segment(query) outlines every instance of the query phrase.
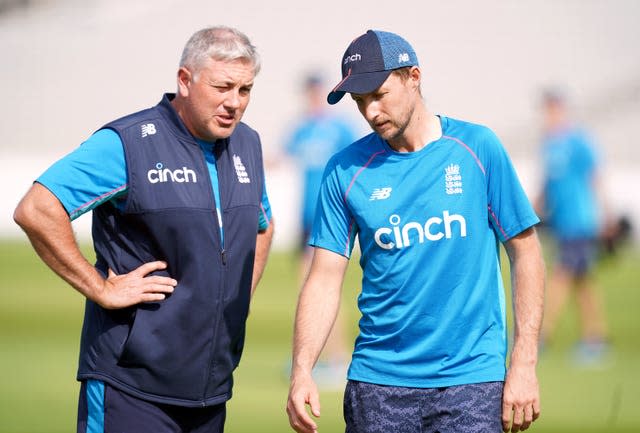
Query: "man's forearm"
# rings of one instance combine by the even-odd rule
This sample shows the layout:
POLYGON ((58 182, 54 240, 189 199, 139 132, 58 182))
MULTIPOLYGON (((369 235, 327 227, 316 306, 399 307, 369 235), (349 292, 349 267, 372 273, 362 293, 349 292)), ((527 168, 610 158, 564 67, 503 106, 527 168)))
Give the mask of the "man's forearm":
POLYGON ((542 258, 540 245, 534 229, 530 228, 507 242, 505 245, 511 265, 511 273, 515 328, 514 345, 509 366, 504 384, 502 410, 502 423, 503 431, 518 431, 525 430, 540 416, 540 400, 539 385, 536 372, 538 345, 538 341, 542 319, 544 291, 544 264, 542 258))
POLYGON ((536 234, 532 229, 531 233, 521 239, 515 240, 508 249, 511 265, 512 287, 514 315, 514 345, 511 362, 528 364, 537 362, 538 341, 542 322, 544 298, 544 286, 545 272, 540 245, 536 234))
POLYGON ((70 221, 66 212, 55 196, 44 187, 36 183, 18 205, 14 214, 14 220, 26 233, 38 255, 52 270, 82 294, 91 299, 93 295, 102 285, 103 279, 93 266, 86 259, 78 248, 70 221))
POLYGON ((296 314, 294 334, 293 357, 291 380, 287 405, 287 412, 291 426, 297 431, 306 433, 317 432, 317 425, 305 408, 309 406, 311 414, 315 417, 320 417, 320 402, 318 389, 312 377, 312 369, 325 343, 338 312, 342 283, 348 262, 347 258, 333 252, 319 248, 315 248, 309 275, 300 293, 296 314))
POLYGON ((294 330, 292 376, 297 373, 310 374, 313 366, 317 360, 327 339, 336 317, 339 307, 339 296, 327 294, 318 286, 312 287, 308 285, 302 290, 297 309, 294 330))
POLYGON ((297 373, 310 374, 311 370, 322 350, 337 316, 340 302, 342 284, 348 263, 346 258, 326 250, 315 248, 310 273, 302 289, 299 297, 295 320, 293 350, 293 367, 292 376, 297 373))
POLYGON ((261 278, 263 272, 266 265, 274 232, 274 223, 273 219, 269 223, 268 227, 264 232, 260 232, 257 236, 256 243, 256 247, 252 278, 251 293, 252 297, 261 278))

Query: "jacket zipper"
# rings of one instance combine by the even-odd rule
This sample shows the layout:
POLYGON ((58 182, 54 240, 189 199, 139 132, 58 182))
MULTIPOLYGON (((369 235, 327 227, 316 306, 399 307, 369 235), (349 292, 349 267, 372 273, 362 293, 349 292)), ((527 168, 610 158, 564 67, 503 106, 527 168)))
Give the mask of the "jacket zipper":
MULTIPOLYGON (((218 305, 214 316, 211 345, 208 367, 205 386, 203 391, 202 402, 202 406, 206 407, 207 394, 211 381, 212 376, 215 370, 214 360, 216 349, 216 344, 218 337, 223 300, 225 288, 224 274, 226 266, 226 251, 224 245, 224 238, 222 234, 223 227, 222 218, 223 211, 222 206, 222 189, 220 183, 221 179, 218 162, 219 159, 215 147, 211 150, 214 157, 214 163, 216 167, 216 171, 218 188, 218 195, 220 198, 220 203, 216 203, 215 193, 213 191, 213 185, 211 185, 211 193, 213 197, 215 213, 214 218, 218 226, 218 235, 221 247, 220 256, 223 268, 220 278, 220 284, 218 294, 218 305), (220 213, 218 215, 218 207, 220 213)), ((209 170, 207 164, 207 171, 209 170)))

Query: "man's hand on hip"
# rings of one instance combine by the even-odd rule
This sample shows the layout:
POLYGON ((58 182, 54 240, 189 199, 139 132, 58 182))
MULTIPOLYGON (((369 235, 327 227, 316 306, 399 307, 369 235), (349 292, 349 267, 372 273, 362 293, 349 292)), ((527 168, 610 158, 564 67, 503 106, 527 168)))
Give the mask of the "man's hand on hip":
POLYGON ((159 276, 149 276, 147 275, 158 270, 166 269, 167 263, 160 261, 156 261, 144 264, 132 271, 126 274, 117 275, 113 270, 109 269, 108 277, 104 282, 103 288, 100 293, 96 293, 93 300, 106 309, 114 309, 123 308, 144 302, 152 302, 161 301, 165 299, 167 295, 172 293, 178 282, 174 279, 169 277, 159 276))

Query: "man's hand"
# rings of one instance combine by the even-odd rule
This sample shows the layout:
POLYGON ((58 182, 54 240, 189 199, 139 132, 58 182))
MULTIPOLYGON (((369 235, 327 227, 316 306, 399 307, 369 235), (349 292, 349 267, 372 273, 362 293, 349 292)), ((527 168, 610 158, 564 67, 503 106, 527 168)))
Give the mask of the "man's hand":
POLYGON ((320 417, 320 405, 318 389, 310 374, 299 374, 292 377, 286 410, 288 415, 291 427, 298 433, 318 433, 318 426, 307 412, 306 405, 310 405, 311 413, 316 417, 320 417))
POLYGON ((164 300, 167 294, 171 294, 178 282, 174 279, 169 277, 157 276, 146 276, 154 271, 166 269, 167 263, 160 261, 157 261, 144 264, 127 274, 117 275, 110 268, 108 277, 104 282, 102 290, 93 297, 93 300, 106 309, 112 309, 123 308, 144 302, 151 302, 164 300))
POLYGON ((338 312, 342 285, 348 264, 348 258, 331 251, 315 247, 311 267, 306 281, 299 296, 295 320, 291 382, 286 409, 291 427, 298 433, 317 433, 319 427, 306 410, 309 404, 311 414, 316 418, 320 416, 320 406, 318 389, 312 377, 311 371, 326 342, 338 312))
POLYGON ((517 432, 526 430, 540 415, 540 409, 539 386, 538 381, 534 367, 520 366, 513 366, 509 368, 505 382, 503 396, 502 421, 504 432, 517 432))

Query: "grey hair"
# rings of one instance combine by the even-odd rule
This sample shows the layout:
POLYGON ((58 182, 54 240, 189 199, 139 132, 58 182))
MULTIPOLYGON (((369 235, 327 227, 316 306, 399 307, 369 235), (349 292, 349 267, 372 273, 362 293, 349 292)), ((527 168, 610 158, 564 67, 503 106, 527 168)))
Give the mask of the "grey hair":
POLYGON ((261 66, 260 58, 257 52, 256 47, 252 45, 249 39, 245 34, 234 28, 223 26, 215 26, 202 29, 192 35, 185 46, 180 61, 180 66, 190 68, 195 75, 208 59, 223 61, 243 60, 248 61, 253 65, 255 75, 257 75, 261 66))

